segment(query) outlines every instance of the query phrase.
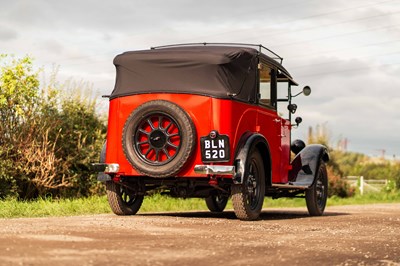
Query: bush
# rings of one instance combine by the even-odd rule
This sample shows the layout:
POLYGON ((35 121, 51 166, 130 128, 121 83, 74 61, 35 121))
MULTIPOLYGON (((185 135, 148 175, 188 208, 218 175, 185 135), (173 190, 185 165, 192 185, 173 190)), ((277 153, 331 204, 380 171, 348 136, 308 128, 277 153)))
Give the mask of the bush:
POLYGON ((355 192, 355 188, 351 187, 345 180, 336 174, 334 172, 332 168, 328 166, 327 170, 328 170, 328 197, 337 196, 341 198, 345 198, 354 196, 355 192))
MULTIPOLYGON (((16 180, 13 178, 13 174, 11 170, 13 166, 13 161, 7 158, 7 153, 1 150, 0 150, 0 197, 4 198, 5 197, 16 197, 18 194, 18 187, 16 183, 16 180)), ((2 149, 2 147, 0 147, 0 149, 2 149)))
POLYGON ((330 158, 329 162, 327 163, 328 179, 328 197, 336 196, 342 198, 352 197, 355 193, 355 189, 350 186, 342 177, 345 176, 346 167, 348 164, 342 162, 348 157, 344 157, 342 152, 334 150, 330 144, 328 130, 325 125, 317 125, 315 129, 311 128, 309 130, 310 134, 308 138, 308 143, 318 143, 323 145, 327 147, 329 152, 330 158))
POLYGON ((399 189, 395 181, 393 180, 388 180, 387 184, 382 188, 382 192, 389 193, 396 193, 399 189))
POLYGON ((97 161, 100 152, 106 129, 102 119, 100 119, 95 110, 96 102, 90 95, 82 96, 79 91, 88 91, 88 86, 82 83, 75 87, 70 84, 63 88, 58 86, 54 78, 50 85, 41 88, 38 79, 38 72, 33 71, 32 62, 29 57, 17 60, 13 59, 1 68, 0 88, 0 116, 2 120, 0 127, 0 197, 16 196, 26 199, 47 196, 59 197, 64 196, 73 197, 91 194, 97 183, 94 175, 90 173, 88 166, 90 162, 97 161))

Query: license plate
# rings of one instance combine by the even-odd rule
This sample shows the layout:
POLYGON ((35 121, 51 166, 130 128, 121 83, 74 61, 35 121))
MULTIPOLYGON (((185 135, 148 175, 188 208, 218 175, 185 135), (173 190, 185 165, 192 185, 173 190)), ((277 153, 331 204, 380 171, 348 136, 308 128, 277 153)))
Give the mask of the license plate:
POLYGON ((201 147, 202 161, 205 162, 225 162, 230 160, 229 137, 226 135, 217 135, 214 139, 209 136, 201 137, 201 147))

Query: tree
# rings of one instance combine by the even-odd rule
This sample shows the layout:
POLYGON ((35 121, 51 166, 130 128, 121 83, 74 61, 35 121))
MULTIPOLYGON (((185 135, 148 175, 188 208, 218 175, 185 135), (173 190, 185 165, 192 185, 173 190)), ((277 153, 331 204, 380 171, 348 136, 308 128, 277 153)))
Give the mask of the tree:
POLYGON ((400 163, 387 160, 374 160, 366 155, 359 153, 336 150, 330 144, 328 131, 325 125, 321 126, 317 125, 315 129, 310 128, 309 133, 309 143, 319 143, 327 146, 330 153, 330 160, 328 164, 329 180, 330 190, 329 195, 348 196, 354 194, 353 189, 341 178, 345 176, 362 176, 367 179, 385 179, 390 180, 394 187, 398 190, 400 190, 400 163))
MULTIPOLYGON (((19 181, 25 178, 22 176, 16 176, 16 172, 20 170, 19 159, 23 152, 19 149, 22 140, 26 139, 26 134, 30 133, 24 128, 26 124, 32 117, 36 106, 37 106, 39 83, 37 77, 39 73, 32 70, 32 60, 28 57, 17 60, 12 58, 8 64, 1 66, 0 85, 0 115, 1 119, 0 128, 0 165, 1 169, 0 174, 0 195, 3 196, 17 195, 19 181)), ((6 55, 2 55, 0 59, 4 60, 9 59, 6 55)))
POLYGON ((317 143, 327 146, 330 155, 330 159, 327 164, 328 178, 328 196, 350 197, 350 196, 354 195, 355 190, 349 186, 349 184, 343 179, 344 173, 341 162, 341 152, 333 149, 330 143, 330 139, 329 132, 325 124, 321 125, 316 125, 315 129, 310 127, 309 131, 308 142, 309 144, 313 143, 317 143))
POLYGON ((54 196, 74 196, 89 195, 96 182, 93 174, 89 171, 88 166, 90 162, 96 161, 101 148, 105 132, 104 122, 95 111, 96 101, 88 97, 82 97, 77 92, 89 89, 81 83, 79 88, 61 87, 55 81, 55 74, 51 83, 45 87, 41 87, 38 78, 39 71, 34 71, 32 61, 29 57, 7 60, 3 55, 2 59, 7 62, 1 67, 0 88, 0 116, 2 120, 0 127, 0 197, 15 196, 22 198, 33 198, 50 194, 54 196), (62 92, 69 89, 68 94, 62 92))

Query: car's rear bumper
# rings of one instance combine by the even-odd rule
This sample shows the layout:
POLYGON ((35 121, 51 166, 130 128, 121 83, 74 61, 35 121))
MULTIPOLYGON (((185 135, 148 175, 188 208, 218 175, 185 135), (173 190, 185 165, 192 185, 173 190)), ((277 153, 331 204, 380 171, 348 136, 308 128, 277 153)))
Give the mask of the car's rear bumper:
POLYGON ((233 176, 235 173, 235 167, 230 165, 196 165, 194 168, 195 173, 199 174, 216 175, 222 175, 233 176))
MULTIPOLYGON (((196 165, 194 168, 195 173, 200 174, 214 175, 218 175, 233 176, 235 173, 235 167, 230 165, 196 165)), ((106 163, 92 163, 91 166, 92 170, 96 172, 107 173, 105 174, 112 173, 118 173, 119 171, 119 164, 115 163, 108 164, 106 163)))
POLYGON ((108 164, 106 163, 92 163, 91 166, 93 171, 97 172, 112 173, 117 173, 119 170, 119 164, 115 163, 108 164))

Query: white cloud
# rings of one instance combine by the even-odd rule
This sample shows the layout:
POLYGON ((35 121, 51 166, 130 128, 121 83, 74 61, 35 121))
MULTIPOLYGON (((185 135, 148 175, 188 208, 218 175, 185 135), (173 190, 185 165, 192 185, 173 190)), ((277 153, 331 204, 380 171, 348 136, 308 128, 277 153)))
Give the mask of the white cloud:
POLYGON ((11 29, 6 26, 0 24, 0 40, 3 41, 7 41, 15 39, 18 37, 17 31, 11 29))

